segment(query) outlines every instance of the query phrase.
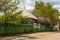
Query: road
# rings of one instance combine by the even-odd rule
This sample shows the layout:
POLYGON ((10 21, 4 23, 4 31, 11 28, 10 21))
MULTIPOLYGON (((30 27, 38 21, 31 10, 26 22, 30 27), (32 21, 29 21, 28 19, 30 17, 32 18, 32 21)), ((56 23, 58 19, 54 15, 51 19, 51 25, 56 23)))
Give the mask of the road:
POLYGON ((0 38, 2 40, 8 40, 6 39, 10 40, 14 40, 12 39, 17 40, 17 39, 28 40, 60 40, 60 32, 40 32, 38 33, 27 34, 20 36, 15 36, 11 37, 13 36, 8 37, 0 38))

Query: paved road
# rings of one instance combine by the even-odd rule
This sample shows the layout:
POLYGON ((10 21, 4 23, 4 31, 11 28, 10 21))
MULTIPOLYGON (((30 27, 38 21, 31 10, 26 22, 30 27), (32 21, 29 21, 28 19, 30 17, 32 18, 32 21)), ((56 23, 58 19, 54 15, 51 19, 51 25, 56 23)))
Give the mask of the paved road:
POLYGON ((60 32, 45 32, 41 33, 42 32, 39 33, 27 34, 20 36, 15 36, 11 37, 13 36, 9 37, 0 38, 2 40, 8 40, 6 39, 11 40, 15 40, 19 39, 26 40, 60 40, 60 32))

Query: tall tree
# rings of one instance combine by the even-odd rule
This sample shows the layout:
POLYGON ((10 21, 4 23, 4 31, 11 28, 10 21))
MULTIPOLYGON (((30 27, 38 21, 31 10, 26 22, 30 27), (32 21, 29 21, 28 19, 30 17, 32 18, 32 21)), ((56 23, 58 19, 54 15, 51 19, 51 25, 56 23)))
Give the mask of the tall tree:
POLYGON ((0 0, 0 11, 5 13, 6 12, 12 12, 18 8, 17 5, 19 4, 20 0, 0 0))
POLYGON ((16 12, 15 11, 18 9, 18 4, 19 4, 21 0, 0 0, 0 12, 1 12, 5 13, 1 16, 0 17, 0 22, 5 23, 12 23, 16 24, 21 23, 22 20, 23 22, 24 18, 19 14, 23 12, 22 11, 16 12), (14 15, 13 12, 14 12, 16 13, 14 15))
POLYGON ((50 3, 45 3, 42 1, 38 2, 36 2, 35 5, 35 7, 33 11, 34 15, 36 15, 38 17, 43 17, 48 18, 52 21, 52 25, 55 25, 57 23, 58 17, 58 10, 54 8, 52 8, 52 4, 50 3))

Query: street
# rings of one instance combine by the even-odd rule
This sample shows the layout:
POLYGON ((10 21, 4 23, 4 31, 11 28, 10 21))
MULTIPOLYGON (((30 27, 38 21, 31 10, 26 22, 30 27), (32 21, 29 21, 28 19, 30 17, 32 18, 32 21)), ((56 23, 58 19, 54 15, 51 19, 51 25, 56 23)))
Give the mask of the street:
POLYGON ((34 33, 30 34, 25 34, 21 36, 16 36, 4 37, 0 38, 0 40, 21 40, 19 39, 24 40, 60 40, 60 32, 42 32, 38 33, 34 33))

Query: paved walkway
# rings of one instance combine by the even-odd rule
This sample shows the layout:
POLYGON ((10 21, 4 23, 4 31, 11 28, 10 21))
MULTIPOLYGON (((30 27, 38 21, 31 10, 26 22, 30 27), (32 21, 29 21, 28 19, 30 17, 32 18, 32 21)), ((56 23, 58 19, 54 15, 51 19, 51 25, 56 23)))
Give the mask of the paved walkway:
POLYGON ((60 40, 60 32, 44 32, 40 33, 42 32, 39 33, 27 34, 21 36, 17 36, 9 37, 0 38, 0 40, 60 40))

